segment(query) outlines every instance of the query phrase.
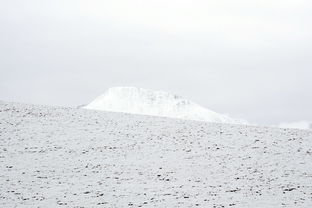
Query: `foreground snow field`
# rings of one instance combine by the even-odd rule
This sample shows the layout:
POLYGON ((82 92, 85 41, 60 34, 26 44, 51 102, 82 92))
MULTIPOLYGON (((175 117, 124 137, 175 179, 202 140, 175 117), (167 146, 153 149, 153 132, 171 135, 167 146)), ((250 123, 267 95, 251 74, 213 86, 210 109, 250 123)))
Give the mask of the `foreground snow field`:
POLYGON ((312 207, 312 131, 211 123, 146 116, 68 108, 40 106, 0 102, 0 207, 162 207, 304 207, 312 207))

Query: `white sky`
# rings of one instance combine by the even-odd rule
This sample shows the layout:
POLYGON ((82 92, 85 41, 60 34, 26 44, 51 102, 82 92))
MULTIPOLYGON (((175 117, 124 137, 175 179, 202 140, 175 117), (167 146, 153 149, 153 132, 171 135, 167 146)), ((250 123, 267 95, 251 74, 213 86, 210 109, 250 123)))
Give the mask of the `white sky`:
POLYGON ((0 100, 70 106, 87 103, 110 87, 123 85, 149 88, 173 92, 215 111, 246 119, 254 123, 269 124, 301 120, 312 120, 312 81, 312 2, 308 0, 241 0, 236 1, 216 0, 212 1, 196 0, 134 0, 130 1, 120 0, 109 1, 101 0, 56 0, 52 1, 42 0, 9 0, 0 0, 0 100))

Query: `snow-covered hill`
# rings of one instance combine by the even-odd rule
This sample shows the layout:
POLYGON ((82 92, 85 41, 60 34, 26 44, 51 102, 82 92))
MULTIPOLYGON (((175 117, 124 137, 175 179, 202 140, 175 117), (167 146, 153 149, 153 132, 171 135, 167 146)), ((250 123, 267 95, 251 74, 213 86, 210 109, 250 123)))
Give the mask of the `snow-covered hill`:
POLYGON ((99 110, 137 114, 167 117, 202 121, 226 123, 246 123, 240 120, 233 119, 225 115, 219 114, 207 109, 206 109, 179 96, 164 92, 132 87, 115 87, 109 89, 102 95, 96 98, 96 99, 84 108, 88 109, 99 110))
POLYGON ((312 207, 312 131, 204 122, 148 116, 57 107, 40 106, 0 102, 0 207, 119 207, 204 207, 275 208, 312 207))

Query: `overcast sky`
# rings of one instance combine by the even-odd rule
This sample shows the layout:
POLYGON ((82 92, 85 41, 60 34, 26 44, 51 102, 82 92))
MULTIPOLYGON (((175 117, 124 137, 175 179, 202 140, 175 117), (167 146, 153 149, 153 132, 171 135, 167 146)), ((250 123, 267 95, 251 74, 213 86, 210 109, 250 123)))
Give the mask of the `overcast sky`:
POLYGON ((212 110, 248 120, 253 123, 272 124, 302 120, 312 120, 312 0, 142 0, 81 0, 0 0, 0 100, 66 106, 75 106, 88 103, 111 86, 134 86, 167 91, 178 94, 212 110))

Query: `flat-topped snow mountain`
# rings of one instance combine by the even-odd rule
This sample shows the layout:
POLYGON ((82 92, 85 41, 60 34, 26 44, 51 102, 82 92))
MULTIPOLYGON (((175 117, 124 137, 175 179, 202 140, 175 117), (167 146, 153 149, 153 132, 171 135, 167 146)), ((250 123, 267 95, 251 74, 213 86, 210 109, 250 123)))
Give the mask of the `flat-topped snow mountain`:
POLYGON ((157 116, 203 121, 225 123, 246 123, 240 120, 231 118, 225 115, 219 114, 194 103, 179 96, 165 92, 133 87, 113 87, 115 88, 110 88, 102 95, 98 97, 92 102, 83 108, 89 109, 107 111, 120 112, 136 114, 157 116))
POLYGON ((52 107, 0 102, 0 207, 107 207, 111 208, 136 207, 209 207, 220 208, 224 207, 251 208, 308 208, 312 207, 312 131, 214 123, 159 117, 59 107, 52 107))

